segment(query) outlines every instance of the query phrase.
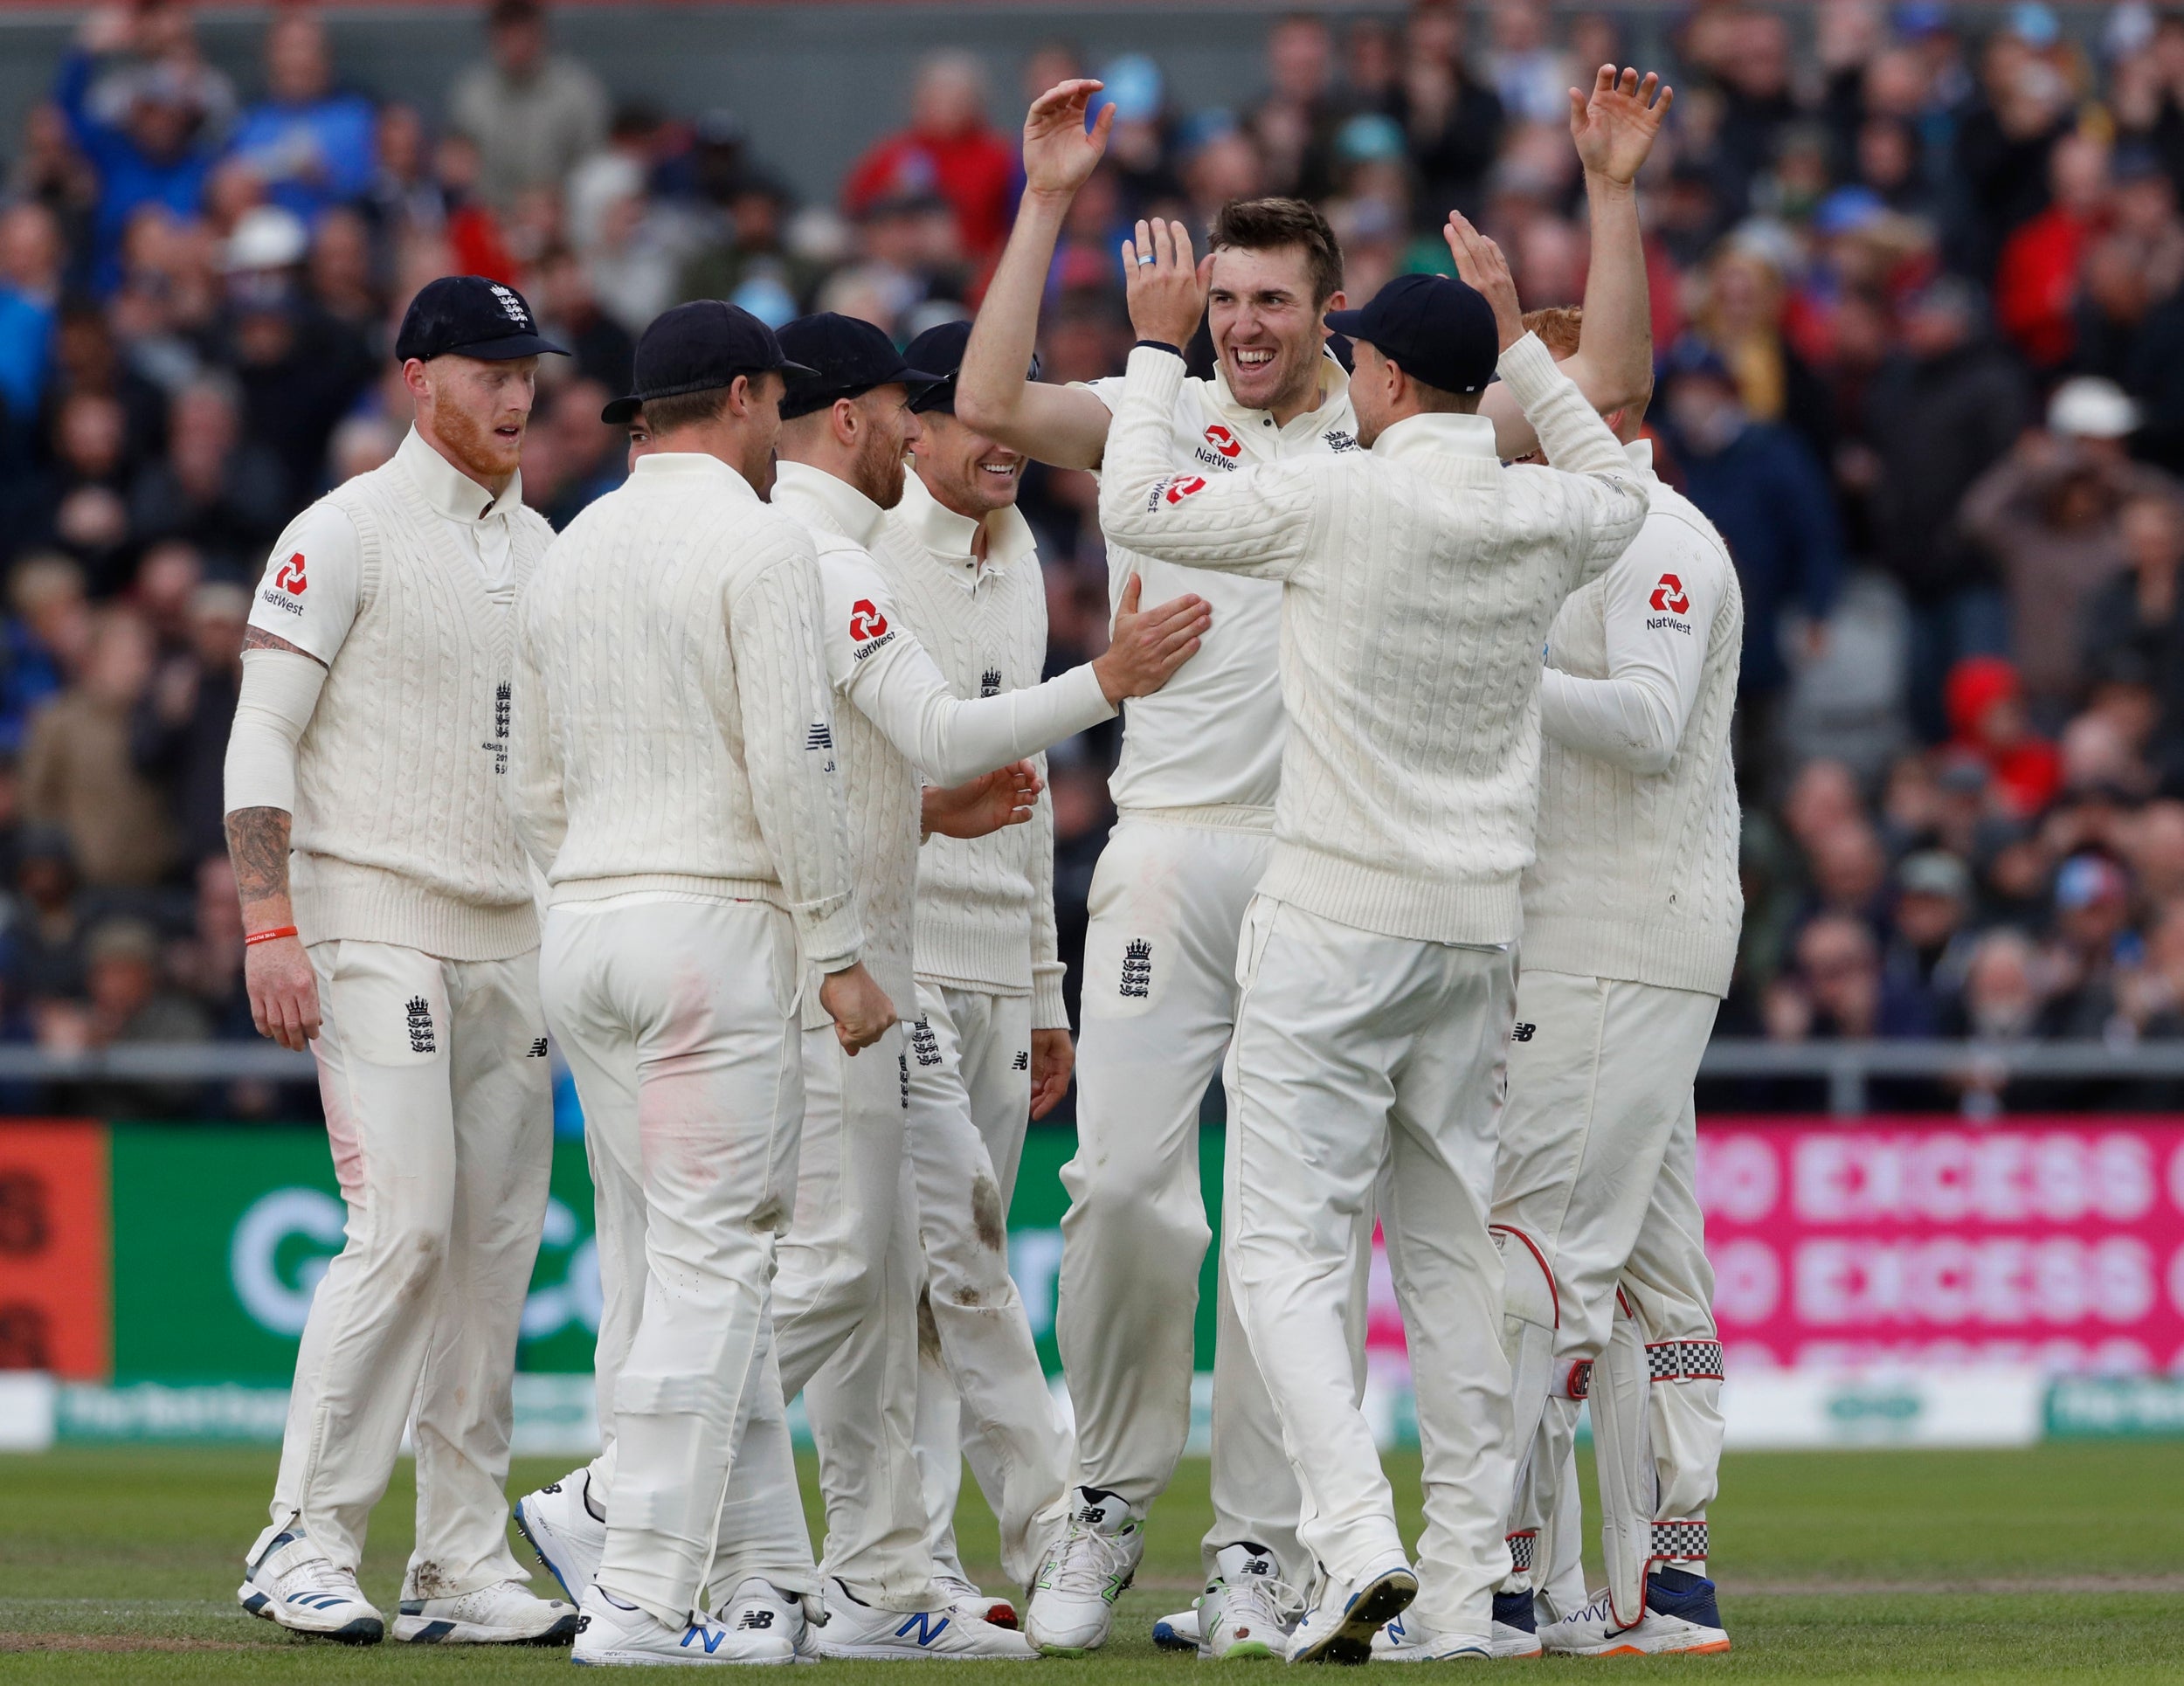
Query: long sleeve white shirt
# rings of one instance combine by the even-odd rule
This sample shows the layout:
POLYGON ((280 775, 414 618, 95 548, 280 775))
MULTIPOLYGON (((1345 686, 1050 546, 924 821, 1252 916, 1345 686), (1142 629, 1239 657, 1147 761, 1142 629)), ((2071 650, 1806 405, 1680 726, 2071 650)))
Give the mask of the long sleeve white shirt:
POLYGON ((1283 581, 1280 676, 1290 727, 1282 757, 1273 853, 1261 892, 1359 929, 1408 939, 1482 943, 1512 942, 1520 929, 1519 875, 1531 860, 1540 739, 1536 703, 1541 642, 1563 598, 1619 556, 1642 523, 1648 499, 1614 437, 1532 335, 1503 353, 1499 368, 1559 468, 1504 467, 1496 456, 1492 423, 1476 415, 1419 415, 1389 426, 1370 452, 1262 465, 1224 477, 1175 473, 1168 443, 1181 358, 1148 347, 1131 353, 1124 401, 1109 434, 1100 512, 1109 538, 1148 556, 1283 581))
POLYGON ((1627 446, 1635 472, 1650 488, 1651 508, 1637 539, 1604 576, 1570 595, 1551 625, 1540 693, 1544 746, 1536 860, 1524 876, 1524 962, 1531 967, 1724 994, 1732 973, 1743 907, 1738 873, 1739 814, 1729 743, 1742 644, 1741 590, 1724 544, 1697 508, 1655 477, 1648 442, 1627 446))
POLYGON ((829 972, 854 963, 862 952, 819 625, 823 611, 814 547, 804 525, 764 504, 736 471, 708 455, 662 453, 639 459, 628 482, 586 508, 550 548, 519 602, 509 789, 518 822, 557 903, 653 891, 746 898, 783 905, 795 919, 806 962, 829 972))
POLYGON ((912 978, 913 904, 919 865, 921 771, 932 783, 952 785, 1033 755, 1114 715, 1089 663, 1039 686, 985 697, 958 698, 902 613, 888 579, 867 551, 884 517, 880 507, 837 477, 803 464, 780 463, 772 503, 807 525, 816 547, 824 593, 823 638, 832 684, 843 706, 836 709, 836 728, 860 910, 869 942, 867 964, 900 1006, 909 1002, 912 978))

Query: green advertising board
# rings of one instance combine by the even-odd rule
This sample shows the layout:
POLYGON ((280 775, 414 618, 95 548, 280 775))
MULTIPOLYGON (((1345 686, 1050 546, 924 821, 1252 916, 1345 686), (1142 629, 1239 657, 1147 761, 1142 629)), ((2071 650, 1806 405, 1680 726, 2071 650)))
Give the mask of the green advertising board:
MULTIPOLYGON (((344 1214, 324 1133, 305 1128, 120 1125, 112 1130, 114 1381, 186 1385, 226 1383, 287 1385, 313 1288, 342 1242, 344 1214)), ((590 1181, 581 1141, 556 1141, 547 1223, 525 1315, 518 1368, 533 1373, 590 1372, 599 1309, 590 1181)), ((1035 1127, 1027 1140, 1011 1217, 1011 1260, 1048 1373, 1060 1370, 1054 1338, 1054 1299, 1061 1253, 1060 1222, 1067 1204, 1059 1173, 1075 1150, 1074 1131, 1035 1127)), ((1220 1134, 1201 1133, 1201 1177, 1211 1222, 1218 1226, 1220 1134)), ((1198 1316, 1199 1368, 1210 1369, 1214 1314, 1210 1248, 1198 1316)))

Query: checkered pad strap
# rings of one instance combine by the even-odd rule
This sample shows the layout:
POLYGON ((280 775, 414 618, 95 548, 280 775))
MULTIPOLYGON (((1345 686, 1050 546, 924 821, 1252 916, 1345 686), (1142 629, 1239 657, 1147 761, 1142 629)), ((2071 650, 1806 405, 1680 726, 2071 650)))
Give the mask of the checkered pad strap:
POLYGON ((1522 1531, 1507 1536, 1512 1573, 1528 1573, 1534 1565, 1537 1535, 1535 1531, 1522 1531))
POLYGON ((1723 1372, 1722 1346, 1718 1341, 1671 1341, 1650 1344, 1646 1349, 1650 1381, 1656 1382, 1677 1380, 1722 1379, 1723 1372))
POLYGON ((1676 1519, 1652 1523, 1652 1560, 1704 1560, 1708 1556, 1708 1526, 1704 1519, 1676 1519))

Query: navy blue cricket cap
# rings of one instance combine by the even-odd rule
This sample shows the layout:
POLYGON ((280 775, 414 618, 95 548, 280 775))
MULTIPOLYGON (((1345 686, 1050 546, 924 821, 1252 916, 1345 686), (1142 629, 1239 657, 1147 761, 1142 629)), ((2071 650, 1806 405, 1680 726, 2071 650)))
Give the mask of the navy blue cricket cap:
POLYGON ((797 318, 778 330, 781 351, 813 372, 792 377, 780 408, 784 420, 820 411, 841 397, 853 397, 879 386, 899 383, 908 388, 913 401, 930 385, 946 377, 913 367, 877 325, 836 313, 824 312, 797 318))
POLYGON ((603 423, 619 425, 632 420, 646 401, 729 386, 736 377, 778 370, 791 378, 815 372, 786 356, 774 332, 752 313, 721 300, 702 300, 681 304, 661 314, 644 330, 634 353, 632 393, 611 402, 601 411, 603 423))
MULTIPOLYGON (((908 362, 933 372, 932 383, 913 397, 909 407, 917 413, 954 413, 957 382, 971 330, 971 321, 958 321, 937 325, 914 338, 902 354, 908 362)), ((1039 379, 1039 362, 1034 355, 1027 373, 1027 379, 1039 379)))
POLYGON ((1325 321, 1331 330, 1369 344, 1413 377, 1446 392, 1466 394, 1480 393, 1495 377, 1499 354, 1499 335, 1492 307, 1483 295, 1462 280, 1436 275, 1410 274, 1392 279, 1360 309, 1329 312, 1325 321))
POLYGON ((540 354, 567 355, 566 349, 542 336, 526 300, 512 287, 477 275, 443 276, 426 284, 410 302, 398 332, 395 349, 397 361, 426 360, 453 353, 484 361, 509 360, 540 354))

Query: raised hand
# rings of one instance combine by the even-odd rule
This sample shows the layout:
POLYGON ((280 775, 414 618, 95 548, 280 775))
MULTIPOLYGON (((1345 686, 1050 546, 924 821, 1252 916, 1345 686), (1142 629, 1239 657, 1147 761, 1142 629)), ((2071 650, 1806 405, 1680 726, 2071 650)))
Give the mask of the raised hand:
POLYGON ((1111 103, 1103 108, 1088 132, 1085 118, 1091 95, 1102 88, 1103 83, 1089 78, 1063 81, 1038 97, 1030 107, 1024 127, 1023 157, 1028 192, 1070 197, 1085 183, 1103 155, 1116 109, 1111 103))
POLYGON ((1461 279, 1485 296, 1494 310, 1501 349, 1505 350, 1524 335, 1522 314, 1513 279, 1505 257, 1496 243, 1476 230, 1460 212, 1451 210, 1443 234, 1461 279))
POLYGON ((1675 97, 1673 89, 1662 84, 1657 73, 1647 73, 1641 79, 1636 69, 1604 65, 1598 70, 1590 98, 1576 88, 1570 89, 1572 136, 1585 170, 1621 185, 1631 185, 1648 155, 1675 97))
POLYGON ((1140 338, 1182 348, 1194 335, 1205 313, 1212 258, 1195 263, 1189 234, 1182 224, 1157 218, 1137 222, 1135 238, 1124 241, 1121 249, 1128 307, 1132 325, 1140 338))

